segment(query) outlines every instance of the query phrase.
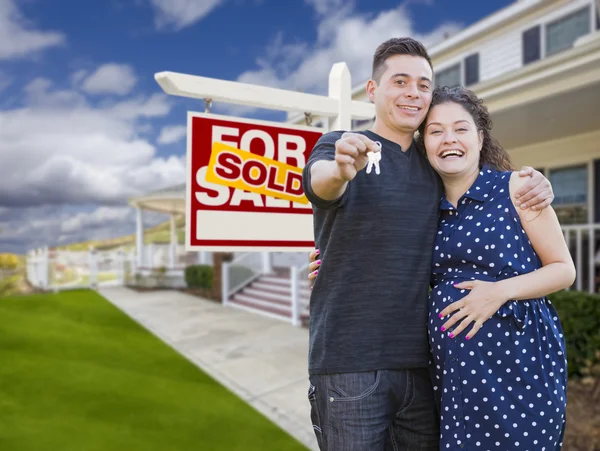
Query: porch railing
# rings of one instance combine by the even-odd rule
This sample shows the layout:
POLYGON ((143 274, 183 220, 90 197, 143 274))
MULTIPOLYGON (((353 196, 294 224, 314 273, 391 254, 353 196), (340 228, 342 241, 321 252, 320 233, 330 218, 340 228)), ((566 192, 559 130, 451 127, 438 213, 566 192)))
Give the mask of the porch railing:
POLYGON ((597 285, 598 271, 600 264, 600 244, 597 231, 600 230, 600 224, 592 224, 570 225, 565 225, 561 226, 565 240, 568 246, 575 264, 577 275, 573 288, 579 291, 586 291, 593 293, 597 291, 597 285))
POLYGON ((222 289, 222 303, 225 305, 233 294, 259 277, 264 273, 263 253, 258 252, 248 252, 237 257, 230 262, 226 262, 222 263, 222 273, 221 277, 222 289))

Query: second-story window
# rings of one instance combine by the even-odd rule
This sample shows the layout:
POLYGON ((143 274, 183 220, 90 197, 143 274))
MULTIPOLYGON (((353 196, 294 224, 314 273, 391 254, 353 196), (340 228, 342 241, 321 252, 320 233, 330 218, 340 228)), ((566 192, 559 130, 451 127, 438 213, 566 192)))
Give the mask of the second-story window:
POLYGON ((465 86, 469 86, 475 84, 479 82, 479 54, 477 53, 467 57, 465 60, 465 86))
POLYGON ((460 63, 455 65, 436 73, 435 80, 435 86, 445 86, 452 87, 461 85, 461 67, 460 63))
POLYGON ((589 6, 549 23, 546 27, 546 55, 549 56, 572 47, 574 43, 578 38, 587 34, 590 32, 590 8, 589 6))
POLYGON ((523 32, 523 44, 522 48, 523 62, 524 65, 540 59, 541 55, 541 30, 539 25, 538 25, 523 32))

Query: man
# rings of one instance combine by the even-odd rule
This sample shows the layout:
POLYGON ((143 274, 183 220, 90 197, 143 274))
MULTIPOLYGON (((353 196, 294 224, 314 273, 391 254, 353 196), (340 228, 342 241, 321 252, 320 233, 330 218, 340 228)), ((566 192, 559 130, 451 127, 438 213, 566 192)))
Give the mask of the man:
MULTIPOLYGON (((311 294, 309 365, 311 416, 320 449, 329 451, 439 450, 439 420, 427 367, 430 358, 426 326, 427 300, 432 250, 437 224, 441 183, 436 173, 415 147, 413 135, 425 117, 431 102, 433 71, 430 59, 424 47, 412 38, 395 38, 382 43, 374 54, 372 78, 366 88, 369 98, 376 105, 376 119, 372 129, 357 133, 331 132, 323 135, 316 145, 303 172, 303 188, 314 209, 315 242, 323 260, 311 294), (381 173, 365 171, 369 151, 381 154, 381 173)), ((522 194, 540 209, 548 206, 553 198, 549 182, 536 171, 522 194)))

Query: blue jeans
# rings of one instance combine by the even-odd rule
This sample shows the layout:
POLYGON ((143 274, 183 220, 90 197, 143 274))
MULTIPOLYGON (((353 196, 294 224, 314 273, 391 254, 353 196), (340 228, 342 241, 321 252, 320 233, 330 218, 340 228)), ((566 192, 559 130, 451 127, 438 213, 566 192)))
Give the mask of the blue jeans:
POLYGON ((406 369, 404 370, 382 370, 366 372, 317 375, 310 375, 308 396, 311 407, 311 419, 318 443, 321 451, 439 451, 439 414, 436 407, 429 373, 427 369, 406 369))

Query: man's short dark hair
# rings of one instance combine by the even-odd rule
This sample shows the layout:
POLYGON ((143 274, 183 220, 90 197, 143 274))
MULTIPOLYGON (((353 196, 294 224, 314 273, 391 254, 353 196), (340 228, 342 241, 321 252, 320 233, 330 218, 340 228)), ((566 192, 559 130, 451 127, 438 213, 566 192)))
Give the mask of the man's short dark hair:
POLYGON ((379 45, 374 54, 372 72, 372 79, 379 83, 382 75, 385 71, 386 67, 385 62, 388 58, 394 55, 409 55, 421 57, 427 60, 433 72, 432 63, 427 51, 422 43, 414 39, 406 37, 401 38, 392 38, 379 45))

